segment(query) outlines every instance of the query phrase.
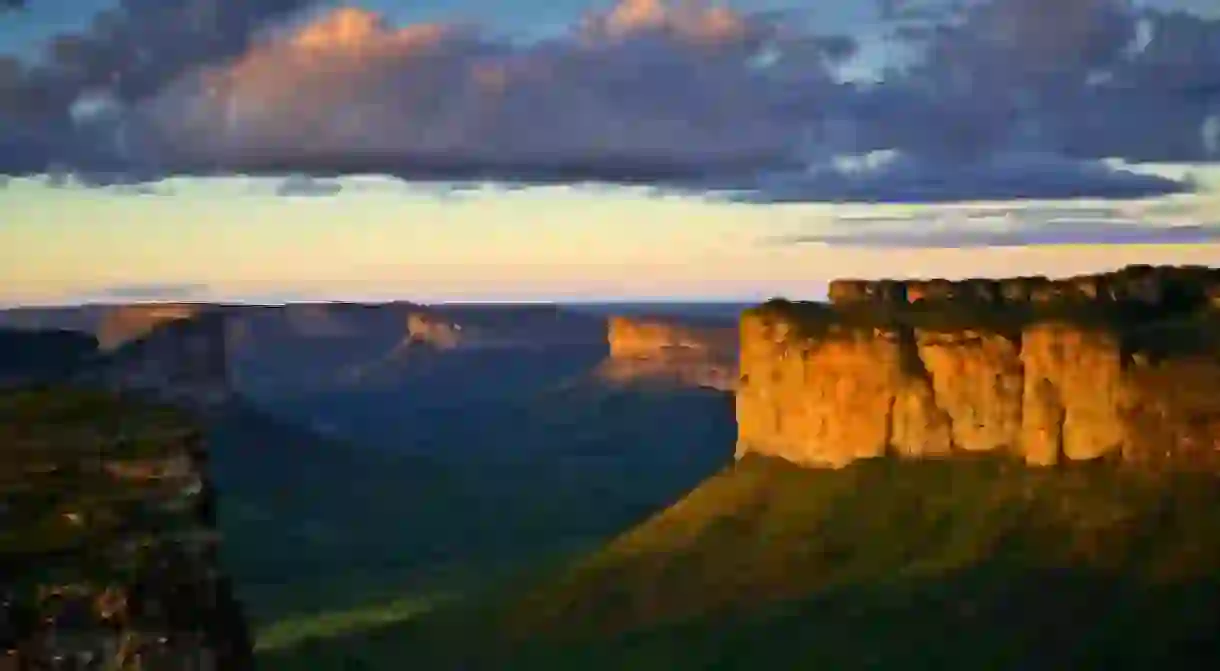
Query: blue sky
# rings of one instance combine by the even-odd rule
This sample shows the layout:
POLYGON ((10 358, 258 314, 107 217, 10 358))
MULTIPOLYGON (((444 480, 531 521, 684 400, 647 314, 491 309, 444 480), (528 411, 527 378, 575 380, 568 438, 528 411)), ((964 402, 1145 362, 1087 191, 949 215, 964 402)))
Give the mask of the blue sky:
MULTIPOLYGON (((238 53, 178 20, 162 26, 133 13, 116 39, 90 34, 82 51, 66 50, 44 70, 0 69, 0 303, 60 302, 113 297, 232 299, 273 296, 466 300, 816 297, 837 276, 1071 274, 1131 263, 1220 263, 1220 5, 1206 0, 1143 3, 1200 10, 1184 18, 1130 15, 1117 0, 980 0, 994 9, 909 56, 923 69, 882 75, 878 67, 896 47, 883 39, 872 2, 814 2, 801 23, 757 14, 796 3, 745 0, 683 13, 662 1, 585 2, 579 0, 359 0, 315 8, 289 23, 267 15, 272 37, 238 53), (849 37, 863 55, 843 62, 833 34, 849 37), (454 21, 480 24, 478 35, 453 26, 454 21)), ((30 58, 51 35, 76 32, 108 0, 32 0, 30 11, 0 18, 0 50, 30 58)))
MULTIPOLYGON (((394 24, 441 21, 474 21, 519 39, 529 39, 561 33, 590 11, 613 5, 605 0, 426 0, 317 0, 317 12, 340 6, 357 6, 377 12, 394 24)), ((841 1, 807 3, 790 0, 734 0, 728 4, 745 11, 781 11, 799 13, 824 31, 850 33, 860 37, 862 49, 854 66, 859 76, 869 76, 888 59, 893 58, 893 49, 881 36, 874 2, 841 1)), ((41 0, 21 14, 10 17, 6 25, 0 25, 0 53, 7 52, 29 58, 39 53, 49 36, 82 29, 96 12, 117 5, 116 0, 41 0)), ((1160 0, 1164 3, 1207 6, 1209 0, 1160 0)))
MULTIPOLYGON (((524 35, 555 32, 564 28, 591 8, 608 6, 605 1, 572 0, 323 0, 322 5, 357 5, 380 13, 394 23, 405 23, 457 19, 474 19, 512 33, 524 35)), ((0 31, 4 38, 0 44, 4 50, 26 52, 38 49, 46 38, 56 33, 79 28, 87 23, 97 11, 116 5, 116 0, 35 0, 26 12, 9 18, 0 31)), ((816 19, 834 30, 859 28, 871 22, 877 15, 871 2, 824 2, 806 3, 789 0, 738 0, 731 5, 746 10, 786 10, 812 6, 811 12, 816 19)), ((1192 0, 1198 6, 1208 6, 1207 0, 1192 0)))
MULTIPOLYGON (((561 29, 593 7, 606 6, 608 2, 593 0, 401 0, 324 0, 323 5, 355 4, 381 13, 395 23, 443 20, 453 18, 473 18, 517 34, 548 33, 561 29)), ((96 12, 117 4, 116 0, 35 0, 26 12, 8 19, 7 24, 0 28, 0 49, 12 52, 28 52, 39 48, 47 36, 84 26, 96 12)), ((865 0, 812 0, 808 2, 796 2, 792 0, 733 0, 730 5, 745 10, 800 10, 809 12, 815 20, 829 30, 853 32, 868 28, 877 22, 876 4, 865 0)), ((1210 0, 1143 0, 1141 4, 1169 9, 1182 9, 1203 15, 1220 16, 1220 4, 1210 0)))

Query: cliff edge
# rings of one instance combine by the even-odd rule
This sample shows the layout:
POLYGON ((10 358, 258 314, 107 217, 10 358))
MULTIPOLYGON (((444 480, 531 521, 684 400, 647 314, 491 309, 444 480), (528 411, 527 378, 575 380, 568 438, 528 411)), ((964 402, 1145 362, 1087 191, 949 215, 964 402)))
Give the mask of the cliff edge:
POLYGON ((1110 273, 1055 280, 1040 278, 953 281, 837 281, 831 285, 829 304, 773 301, 747 312, 741 320, 740 381, 737 395, 738 457, 752 453, 774 456, 808 466, 840 467, 858 459, 888 455, 927 457, 965 453, 1008 452, 1035 466, 1104 458, 1146 464, 1220 468, 1220 269, 1139 266, 1110 273))
POLYGON ((103 392, 61 387, 41 387, 0 393, 0 496, 0 667, 7 668, 221 669, 238 671, 252 668, 252 648, 241 608, 219 566, 213 492, 206 470, 202 436, 191 418, 181 411, 103 392))

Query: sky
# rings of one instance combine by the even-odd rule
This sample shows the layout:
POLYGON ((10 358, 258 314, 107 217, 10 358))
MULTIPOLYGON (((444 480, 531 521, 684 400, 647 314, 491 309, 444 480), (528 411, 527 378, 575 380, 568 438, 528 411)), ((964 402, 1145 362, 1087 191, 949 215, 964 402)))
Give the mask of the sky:
POLYGON ((820 298, 833 277, 1068 275, 1140 263, 1220 263, 1220 7, 1203 0, 975 0, 955 19, 941 2, 788 2, 513 0, 365 0, 357 2, 185 0, 30 0, 28 10, 0 14, 0 120, 0 305, 108 300, 760 300, 774 296, 820 298))

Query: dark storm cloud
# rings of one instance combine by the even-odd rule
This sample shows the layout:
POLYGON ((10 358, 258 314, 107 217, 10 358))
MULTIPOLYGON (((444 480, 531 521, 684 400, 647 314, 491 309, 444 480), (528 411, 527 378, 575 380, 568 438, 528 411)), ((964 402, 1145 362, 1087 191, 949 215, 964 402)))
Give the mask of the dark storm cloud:
POLYGON ((275 193, 281 196, 331 196, 336 195, 342 191, 342 184, 336 181, 316 179, 306 175, 293 175, 281 181, 277 187, 275 193))
POLYGON ((917 153, 950 157, 978 156, 1003 147, 1037 148, 1085 158, 1122 157, 1131 160, 1202 160, 1219 156, 1203 139, 1208 118, 1220 111, 1220 22, 1189 14, 1139 10, 1126 0, 988 0, 968 3, 933 20, 896 21, 917 36, 911 39, 920 54, 914 67, 856 102, 867 146, 901 148, 917 153))
POLYGON ((971 200, 1102 198, 1139 198, 1186 191, 1190 185, 1166 177, 1132 172, 1093 161, 1070 159, 1055 154, 1024 152, 992 153, 973 160, 948 160, 944 155, 908 154, 897 152, 881 152, 864 158, 832 160, 806 171, 760 179, 754 188, 740 196, 741 200, 764 203, 819 201, 896 202, 916 203, 971 200))
MULTIPOLYGON (((229 2, 222 0, 127 0, 119 13, 100 16, 83 35, 62 37, 49 47, 50 66, 36 69, 0 60, 0 108, 23 122, 15 135, 0 124, 0 142, 15 148, 0 161, 29 166, 74 149, 79 163, 85 148, 172 172, 238 171, 330 175, 383 172, 419 179, 476 179, 547 183, 592 180, 662 184, 711 184, 749 191, 751 200, 940 200, 1031 197, 1137 197, 1188 188, 1172 180, 1108 169, 1095 159, 1199 161, 1220 155, 1220 21, 1136 9, 1126 0, 1001 0, 886 2, 883 13, 915 56, 875 85, 844 84, 838 75, 860 48, 852 36, 819 35, 809 22, 782 13, 746 14, 696 3, 629 0, 589 16, 567 34, 529 45, 505 41, 468 26, 423 24, 395 30, 358 11, 337 12, 289 37, 253 44, 259 29, 309 3, 304 0, 229 2), (833 158, 882 150, 899 157, 878 169, 844 171, 833 158)), ((287 183, 284 194, 303 195, 287 183)))
POLYGON ((14 142, 13 135, 38 136, 37 147, 21 146, 22 163, 44 163, 52 159, 96 162, 112 153, 108 147, 82 149, 94 138, 78 136, 70 118, 70 108, 83 95, 105 90, 120 104, 128 104, 158 92, 164 85, 199 65, 221 61, 244 52, 259 29, 311 3, 313 0, 121 0, 116 8, 98 13, 84 32, 62 34, 50 40, 39 63, 27 66, 12 59, 0 59, 0 119, 6 120, 9 128, 0 127, 0 142, 14 142), (51 135, 69 139, 52 141, 40 137, 51 135))

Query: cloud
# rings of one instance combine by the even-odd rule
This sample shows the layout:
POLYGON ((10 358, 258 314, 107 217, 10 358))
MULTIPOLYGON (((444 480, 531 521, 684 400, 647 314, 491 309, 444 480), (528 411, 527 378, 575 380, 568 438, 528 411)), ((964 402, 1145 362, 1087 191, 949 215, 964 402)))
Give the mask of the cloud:
POLYGON ((935 230, 922 231, 917 228, 895 231, 796 236, 774 241, 787 244, 823 244, 833 246, 854 246, 881 248, 960 248, 983 247, 1019 247, 1035 245, 1110 244, 1187 244, 1220 242, 1220 225, 1187 225, 1171 227, 1156 227, 1120 222, 1063 222, 1042 228, 1007 230, 935 230))
POLYGON ((594 15, 563 38, 522 46, 493 39, 470 27, 426 24, 393 30, 371 14, 353 9, 339 10, 289 36, 255 48, 233 64, 182 79, 142 106, 137 115, 156 142, 162 159, 181 166, 222 165, 245 170, 303 170, 318 174, 369 171, 425 176, 570 181, 588 179, 653 182, 681 176, 724 172, 747 173, 759 167, 793 163, 792 136, 806 123, 817 90, 835 87, 829 64, 844 47, 835 41, 781 35, 772 22, 690 2, 676 9, 654 1, 628 0, 605 14, 594 15), (753 60, 764 46, 778 53, 764 71, 753 60))
POLYGON ((209 291, 208 285, 195 283, 154 283, 146 284, 119 285, 101 289, 93 293, 89 298, 96 299, 139 300, 164 300, 168 301, 193 299, 206 296, 209 291))
POLYGON ((1005 200, 1022 198, 1059 199, 1088 197, 1130 199, 1187 191, 1191 185, 1171 176, 1140 172, 1104 162, 1070 159, 1042 152, 1003 152, 990 154, 971 160, 954 161, 890 150, 873 152, 859 156, 836 157, 799 172, 779 172, 762 175, 752 187, 738 192, 737 198, 744 201, 766 203, 822 201, 907 202, 915 203, 988 199, 1005 200))
POLYGON ((119 0, 116 7, 97 14, 86 31, 58 35, 47 43, 42 59, 29 65, 10 58, 0 60, 0 122, 0 143, 12 142, 12 136, 39 138, 38 146, 22 145, 22 161, 0 163, 0 170, 26 169, 27 162, 39 166, 54 160, 84 163, 117 162, 125 158, 89 131, 82 132, 74 125, 73 110, 84 98, 109 98, 117 108, 154 95, 170 82, 201 65, 218 62, 245 52, 256 35, 271 23, 311 4, 313 0, 119 0), (51 135, 58 136, 57 142, 46 140, 51 135))
POLYGON ((276 194, 282 196, 332 196, 341 192, 343 188, 342 184, 333 180, 323 180, 315 179, 305 175, 293 175, 281 181, 276 190, 276 194))
POLYGON ((885 3, 895 49, 912 57, 867 85, 842 80, 858 47, 852 36, 820 34, 813 23, 785 13, 748 13, 696 0, 626 0, 589 15, 559 36, 531 43, 512 42, 467 24, 388 25, 375 15, 349 6, 291 29, 276 22, 311 3, 307 0, 262 0, 240 4, 216 0, 125 0, 121 13, 99 17, 90 32, 54 41, 47 69, 0 61, 0 107, 21 124, 0 125, 0 171, 14 172, 52 163, 136 165, 169 173, 235 172, 329 176, 379 172, 413 179, 570 183, 591 180, 671 185, 711 184, 748 193, 746 199, 947 200, 978 198, 1099 196, 1133 197, 1188 188, 1172 178, 1131 174, 1100 159, 1192 161, 1220 158, 1220 21, 1134 8, 1128 0, 964 0, 960 2, 885 3), (867 170, 845 169, 835 156, 894 155, 897 161, 867 170))
POLYGON ((869 148, 896 147, 927 155, 976 156, 1007 147, 1036 148, 1078 158, 1122 157, 1134 161, 1166 160, 1193 161, 1216 157, 1204 140, 1206 120, 1217 111, 1220 95, 1220 20, 1208 20, 1189 13, 1139 9, 1129 0, 979 0, 963 3, 956 11, 921 17, 918 22, 899 21, 919 55, 913 68, 857 101, 856 115, 869 121, 862 126, 869 148))
POLYGON ((762 246, 782 246, 808 244, 849 247, 894 248, 960 248, 1053 245, 1158 244, 1214 243, 1220 241, 1220 214, 1215 197, 1209 194, 1131 201, 1084 200, 985 202, 972 204, 880 205, 855 205, 837 209, 830 218, 811 219, 794 232, 760 239, 762 246))

